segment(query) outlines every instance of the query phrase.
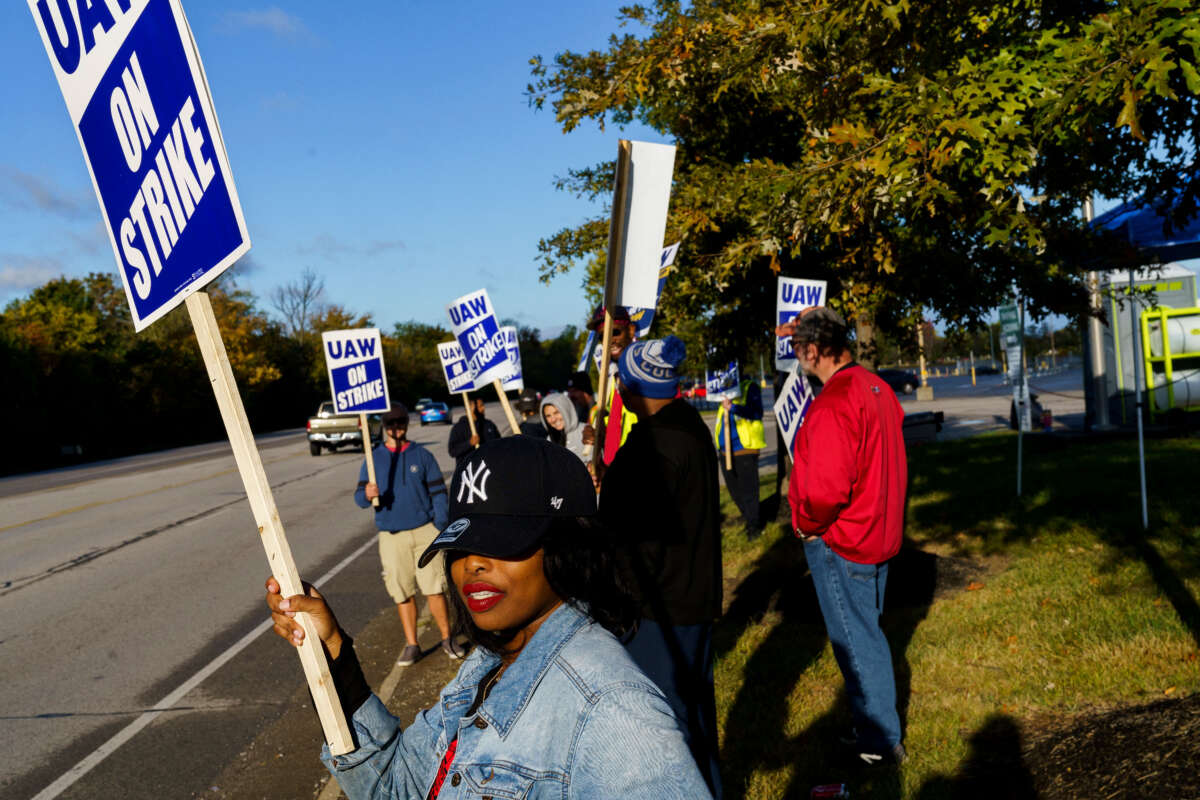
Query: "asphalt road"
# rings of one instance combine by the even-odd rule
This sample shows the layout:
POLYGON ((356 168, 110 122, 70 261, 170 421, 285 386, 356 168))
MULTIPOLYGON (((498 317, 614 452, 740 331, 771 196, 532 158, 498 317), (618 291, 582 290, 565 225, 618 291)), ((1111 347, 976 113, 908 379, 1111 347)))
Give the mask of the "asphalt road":
MULTIPOLYGON (((209 791, 208 783, 262 727, 281 714, 302 675, 297 657, 272 634, 256 631, 266 618, 262 596, 267 564, 228 444, 222 442, 54 472, 9 478, 0 483, 0 675, 0 721, 9 754, 0 766, 0 798, 193 797, 209 791), (55 782, 135 722, 145 725, 68 787, 55 782), (224 666, 212 663, 240 646, 224 666)), ((361 451, 310 456, 302 429, 263 437, 259 449, 300 572, 312 581, 360 550, 330 582, 343 624, 356 628, 392 607, 379 579, 371 514, 356 507, 350 497, 362 462, 361 451)), ((453 466, 445 448, 448 426, 413 427, 410 438, 430 445, 448 477, 453 466)), ((498 406, 493 412, 505 432, 498 406)))

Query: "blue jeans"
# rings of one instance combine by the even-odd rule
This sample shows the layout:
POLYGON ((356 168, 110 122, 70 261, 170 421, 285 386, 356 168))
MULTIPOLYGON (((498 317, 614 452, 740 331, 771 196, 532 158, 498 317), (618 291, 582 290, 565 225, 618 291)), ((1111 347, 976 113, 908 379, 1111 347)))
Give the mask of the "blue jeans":
POLYGON ((901 740, 894 674, 889 645, 879 625, 887 579, 887 562, 877 565, 856 563, 841 557, 819 538, 804 542, 805 553, 834 653, 845 680, 847 693, 860 746, 870 752, 889 753, 901 740))
POLYGON ((633 660, 662 691, 681 725, 690 750, 705 781, 716 800, 721 800, 722 792, 718 755, 713 667, 712 623, 674 626, 664 626, 655 621, 641 618, 636 634, 624 646, 633 660))

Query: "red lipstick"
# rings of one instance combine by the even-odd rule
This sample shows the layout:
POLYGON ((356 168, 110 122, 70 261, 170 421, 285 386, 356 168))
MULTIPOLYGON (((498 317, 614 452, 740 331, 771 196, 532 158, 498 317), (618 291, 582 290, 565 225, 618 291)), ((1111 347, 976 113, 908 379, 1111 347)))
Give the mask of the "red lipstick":
POLYGON ((473 582, 464 585, 461 590, 470 611, 476 613, 481 613, 489 610, 504 598, 505 593, 490 584, 482 582, 473 582))

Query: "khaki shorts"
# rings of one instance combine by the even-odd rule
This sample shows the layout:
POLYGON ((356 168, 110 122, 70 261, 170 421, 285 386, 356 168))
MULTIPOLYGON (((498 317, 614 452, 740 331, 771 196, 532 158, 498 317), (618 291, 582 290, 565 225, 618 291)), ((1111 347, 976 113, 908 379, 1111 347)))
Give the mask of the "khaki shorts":
POLYGON ((446 589, 443 559, 435 558, 422 568, 416 566, 419 557, 440 532, 430 523, 415 529, 393 532, 379 531, 379 552, 382 568, 382 574, 386 589, 396 603, 404 603, 418 592, 426 596, 443 593, 446 589))

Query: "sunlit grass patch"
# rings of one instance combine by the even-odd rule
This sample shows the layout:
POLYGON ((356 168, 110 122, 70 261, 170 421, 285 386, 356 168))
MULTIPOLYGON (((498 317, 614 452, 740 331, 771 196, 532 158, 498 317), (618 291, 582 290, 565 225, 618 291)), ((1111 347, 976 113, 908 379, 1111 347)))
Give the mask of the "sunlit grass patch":
MULTIPOLYGON (((1038 766, 1020 763, 1023 732, 1104 709, 1129 707, 1158 699, 1187 697, 1200 691, 1200 497, 1189 476, 1200 459, 1200 443, 1193 440, 1150 441, 1147 452, 1152 491, 1152 532, 1140 531, 1135 457, 1130 441, 1073 444, 1029 437, 1025 497, 1015 497, 1015 440, 1004 435, 922 447, 910 455, 911 484, 905 550, 892 566, 884 624, 892 646, 910 759, 901 770, 864 775, 838 767, 836 736, 850 721, 839 675, 799 546, 784 524, 772 524, 756 542, 746 542, 736 509, 726 497, 724 546, 728 612, 715 628, 717 704, 727 798, 804 797, 816 783, 847 781, 854 797, 953 797, 956 781, 1002 750, 1027 781, 1038 766)), ((773 477, 763 476, 763 496, 773 489, 773 477)))

